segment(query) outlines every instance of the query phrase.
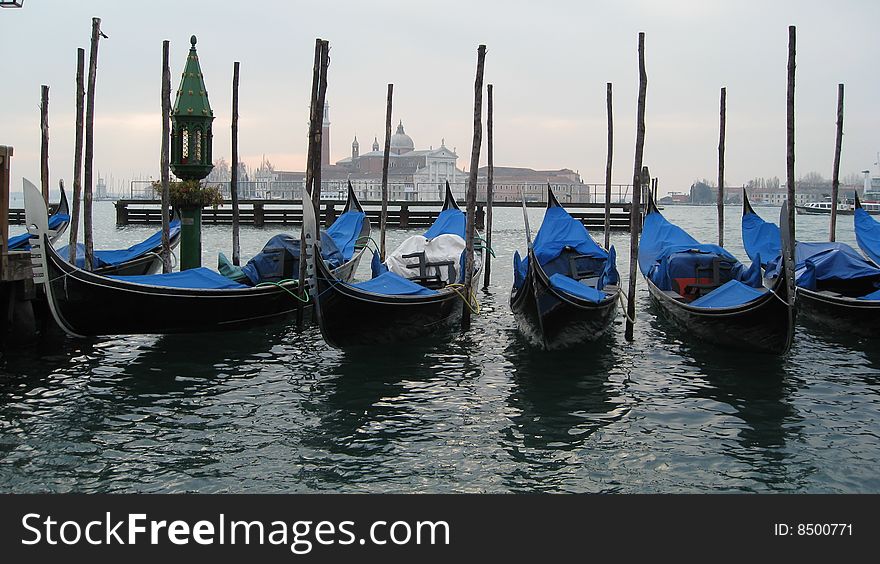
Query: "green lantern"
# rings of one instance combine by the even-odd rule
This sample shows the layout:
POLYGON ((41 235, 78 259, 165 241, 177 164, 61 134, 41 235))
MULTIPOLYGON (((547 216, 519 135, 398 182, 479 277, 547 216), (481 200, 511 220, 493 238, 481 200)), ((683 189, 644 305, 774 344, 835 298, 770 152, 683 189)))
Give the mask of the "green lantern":
MULTIPOLYGON (((212 169, 212 124, 214 116, 210 106, 207 93, 196 50, 196 35, 191 37, 191 45, 171 116, 172 125, 171 136, 171 169, 176 176, 184 181, 198 182, 206 177, 212 169)), ((181 218, 181 233, 180 258, 181 270, 201 266, 201 206, 184 204, 180 206, 181 218)))

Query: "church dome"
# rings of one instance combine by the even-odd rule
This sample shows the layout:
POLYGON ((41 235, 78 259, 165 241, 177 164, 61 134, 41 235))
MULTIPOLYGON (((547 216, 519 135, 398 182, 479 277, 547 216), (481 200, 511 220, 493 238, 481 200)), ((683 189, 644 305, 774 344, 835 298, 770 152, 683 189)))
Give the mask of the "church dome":
POLYGON ((399 154, 409 152, 414 150, 414 143, 411 137, 410 137, 405 133, 401 120, 395 134, 391 138, 390 147, 392 152, 399 154))

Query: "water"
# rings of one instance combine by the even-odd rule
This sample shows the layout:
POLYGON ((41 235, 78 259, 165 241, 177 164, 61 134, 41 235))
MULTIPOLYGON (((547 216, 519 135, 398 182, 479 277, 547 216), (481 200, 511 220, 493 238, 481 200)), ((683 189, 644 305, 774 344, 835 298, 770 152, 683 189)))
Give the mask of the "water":
MULTIPOLYGON (((238 333, 186 336, 148 336, 52 341, 3 355, 0 367, 0 491, 101 492, 719 492, 880 492, 880 408, 880 354, 874 341, 829 334, 818 328, 799 325, 791 353, 782 358, 726 352, 702 345, 658 319, 641 279, 637 297, 636 340, 623 340, 623 316, 619 315, 612 335, 598 344, 562 354, 531 351, 518 335, 508 306, 511 254, 525 244, 519 209, 497 209, 492 285, 471 331, 452 340, 352 356, 327 347, 315 328, 300 334, 289 323, 238 333)), ((97 240, 119 247, 144 239, 153 228, 115 228, 112 203, 99 202, 96 210, 97 240)), ((666 206, 665 214, 704 241, 715 241, 715 208, 666 206)), ((204 264, 215 265, 217 250, 229 251, 229 228, 207 226, 204 231, 204 264)), ((802 240, 827 238, 827 218, 798 216, 798 235, 802 240)), ((738 206, 731 206, 726 217, 728 248, 742 258, 738 206)), ((242 253, 253 255, 276 230, 242 229, 242 253)), ((613 234, 623 276, 628 269, 628 233, 613 234)), ((851 217, 840 218, 838 240, 853 243, 851 217)), ((767 219, 778 220, 778 208, 758 208, 767 219)), ((390 232, 389 247, 409 234, 403 230, 390 232)), ((532 227, 539 226, 542 210, 530 210, 532 227)))

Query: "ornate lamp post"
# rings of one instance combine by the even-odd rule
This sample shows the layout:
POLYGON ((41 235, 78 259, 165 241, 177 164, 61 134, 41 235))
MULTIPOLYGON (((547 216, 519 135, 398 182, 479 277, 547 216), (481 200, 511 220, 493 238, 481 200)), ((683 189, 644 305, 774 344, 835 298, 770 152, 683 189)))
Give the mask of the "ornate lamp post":
POLYGON ((212 171, 212 123, 214 116, 209 104, 208 97, 196 50, 196 35, 191 38, 191 45, 171 116, 172 125, 171 136, 171 168, 174 174, 183 181, 177 194, 172 194, 172 204, 178 205, 181 213, 181 227, 180 266, 182 270, 201 266, 201 213, 204 203, 200 197, 201 189, 197 184, 212 171))

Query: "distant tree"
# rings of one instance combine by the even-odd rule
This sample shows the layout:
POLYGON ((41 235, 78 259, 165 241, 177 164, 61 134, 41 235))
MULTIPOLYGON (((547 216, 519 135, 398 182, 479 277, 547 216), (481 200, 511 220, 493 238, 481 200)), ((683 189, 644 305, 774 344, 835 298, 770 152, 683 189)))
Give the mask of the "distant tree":
POLYGON ((690 189, 691 203, 702 204, 715 203, 717 200, 717 189, 709 183, 706 179, 702 179, 693 183, 690 189))

